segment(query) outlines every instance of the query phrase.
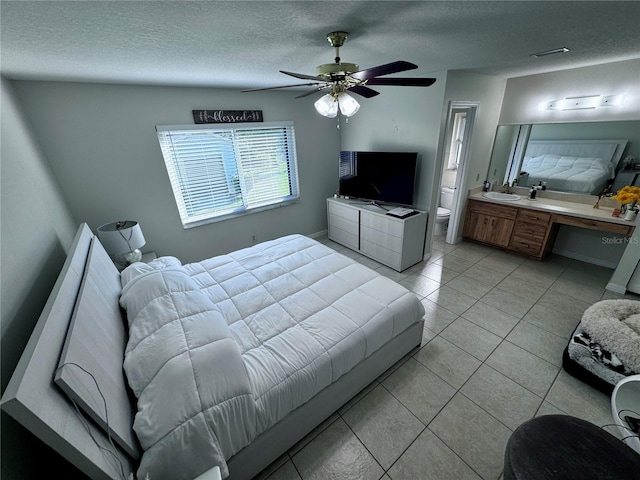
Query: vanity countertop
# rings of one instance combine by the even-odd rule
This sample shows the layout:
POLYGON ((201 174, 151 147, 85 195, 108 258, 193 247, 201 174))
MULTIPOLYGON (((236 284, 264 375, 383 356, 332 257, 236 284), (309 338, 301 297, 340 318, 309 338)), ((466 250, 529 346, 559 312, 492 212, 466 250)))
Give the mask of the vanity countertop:
POLYGON ((521 195, 520 200, 500 200, 487 198, 482 195, 483 191, 477 191, 475 189, 469 192, 468 198, 479 201, 516 207, 553 213, 587 219, 619 224, 634 227, 637 225, 638 220, 628 221, 623 218, 612 216, 613 208, 609 207, 601 206, 597 209, 593 208, 593 203, 582 203, 546 198, 540 195, 534 200, 529 199, 528 196, 521 195))

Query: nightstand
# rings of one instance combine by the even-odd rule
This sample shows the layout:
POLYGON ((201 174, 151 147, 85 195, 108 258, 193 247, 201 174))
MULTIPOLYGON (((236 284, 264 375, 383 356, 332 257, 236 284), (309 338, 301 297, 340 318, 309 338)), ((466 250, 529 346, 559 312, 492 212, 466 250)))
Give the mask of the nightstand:
POLYGON ((614 193, 625 186, 630 185, 640 185, 640 170, 620 170, 616 176, 612 188, 612 190, 614 193))
POLYGON ((157 258, 157 256, 155 252, 146 252, 148 253, 143 253, 141 261, 145 263, 149 263, 152 260, 157 258))

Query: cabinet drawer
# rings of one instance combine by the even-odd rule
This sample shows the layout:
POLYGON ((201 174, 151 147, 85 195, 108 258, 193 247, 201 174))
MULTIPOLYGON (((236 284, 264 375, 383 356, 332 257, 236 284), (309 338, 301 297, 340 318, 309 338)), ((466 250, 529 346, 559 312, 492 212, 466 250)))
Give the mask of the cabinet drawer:
POLYGON ((526 222, 532 224, 540 225, 546 227, 551 217, 551 214, 532 210, 520 209, 517 219, 518 219, 518 222, 526 222))
POLYGON ((478 212, 493 216, 497 216, 511 219, 515 219, 518 213, 518 209, 514 207, 507 206, 485 202, 470 200, 467 208, 472 211, 478 212))
POLYGON ((554 215, 554 222, 562 224, 603 231, 625 235, 631 235, 635 227, 631 225, 627 226, 627 225, 601 221, 587 219, 565 215, 554 215))
POLYGON ((541 224, 529 223, 523 222, 519 219, 515 227, 514 231, 514 235, 533 242, 537 242, 542 243, 546 236, 547 232, 547 228, 546 224, 541 224))
POLYGON ((543 246, 542 242, 535 241, 529 238, 522 237, 516 234, 514 234, 509 245, 509 249, 525 254, 535 256, 539 256, 543 246))

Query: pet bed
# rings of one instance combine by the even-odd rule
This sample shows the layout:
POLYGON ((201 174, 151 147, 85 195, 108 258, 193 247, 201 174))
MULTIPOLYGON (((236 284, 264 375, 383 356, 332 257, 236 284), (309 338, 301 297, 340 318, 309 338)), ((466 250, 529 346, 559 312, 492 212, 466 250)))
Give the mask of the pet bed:
POLYGON ((640 301, 622 300, 605 300, 597 303, 588 308, 573 333, 563 355, 563 366, 568 373, 604 392, 610 394, 617 383, 627 376, 640 372, 640 301))

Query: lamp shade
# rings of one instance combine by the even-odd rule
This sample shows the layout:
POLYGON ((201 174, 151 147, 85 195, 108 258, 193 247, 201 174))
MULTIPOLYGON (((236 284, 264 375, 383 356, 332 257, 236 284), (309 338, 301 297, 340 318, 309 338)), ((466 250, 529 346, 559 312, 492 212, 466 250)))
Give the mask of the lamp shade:
POLYGON ((338 102, 341 113, 347 117, 354 115, 359 110, 360 106, 358 102, 350 95, 346 93, 341 93, 338 98, 338 102))
POLYGON ((98 228, 98 238, 106 250, 111 255, 118 255, 130 252, 140 248, 145 245, 146 242, 139 224, 134 221, 121 221, 103 225, 98 228))
POLYGON ((314 103, 314 106, 318 113, 324 116, 329 118, 333 118, 337 116, 338 110, 338 101, 330 94, 326 94, 314 103))

